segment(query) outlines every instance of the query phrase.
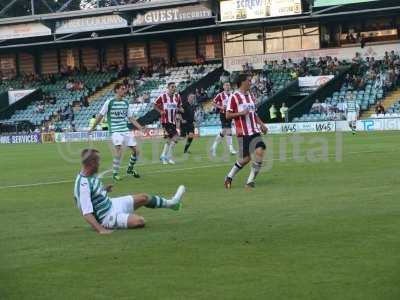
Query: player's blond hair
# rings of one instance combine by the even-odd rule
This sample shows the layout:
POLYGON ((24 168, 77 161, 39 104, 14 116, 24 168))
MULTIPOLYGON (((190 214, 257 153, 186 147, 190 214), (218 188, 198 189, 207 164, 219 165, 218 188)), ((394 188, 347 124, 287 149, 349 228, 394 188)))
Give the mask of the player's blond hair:
POLYGON ((81 156, 81 161, 82 165, 86 165, 93 161, 99 154, 100 153, 97 149, 91 148, 87 148, 83 150, 82 149, 81 156))

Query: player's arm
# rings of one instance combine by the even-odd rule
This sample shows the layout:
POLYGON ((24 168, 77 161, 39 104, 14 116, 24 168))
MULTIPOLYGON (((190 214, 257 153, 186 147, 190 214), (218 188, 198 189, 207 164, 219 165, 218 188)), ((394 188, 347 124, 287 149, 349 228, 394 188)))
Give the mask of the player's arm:
POLYGON ((97 126, 102 120, 107 113, 108 111, 108 107, 110 102, 111 101, 107 100, 102 107, 99 113, 96 118, 95 122, 92 127, 92 128, 89 129, 89 133, 90 132, 94 131, 97 126))
POLYGON ((257 113, 256 115, 255 113, 256 121, 260 127, 261 131, 265 134, 268 132, 268 128, 267 127, 264 123, 259 117, 257 113))
POLYGON ((83 216, 86 222, 90 224, 95 231, 101 234, 111 233, 111 231, 106 229, 102 225, 98 223, 93 214, 93 206, 91 200, 91 195, 89 187, 89 183, 87 179, 86 180, 82 180, 79 187, 79 205, 83 216))
POLYGON ((97 126, 101 121, 104 117, 104 115, 99 114, 96 118, 95 122, 92 127, 92 128, 89 129, 89 132, 91 132, 95 130, 97 126))
POLYGON ((182 103, 180 95, 178 95, 178 110, 180 113, 184 113, 184 109, 182 103))
POLYGON ((226 113, 226 117, 228 120, 242 116, 244 116, 248 114, 249 112, 250 111, 246 109, 241 112, 238 112, 238 106, 235 97, 232 96, 228 101, 227 109, 226 113))
POLYGON ((219 93, 213 100, 212 103, 214 107, 218 109, 223 111, 224 109, 224 107, 223 106, 218 104, 218 103, 222 103, 222 101, 219 101, 221 96, 220 95, 219 93))
POLYGON ((155 102, 154 101, 153 108, 158 112, 159 112, 160 115, 164 115, 165 113, 165 112, 162 108, 162 96, 159 96, 155 102))
POLYGON ((112 233, 112 231, 105 228, 100 224, 97 221, 92 213, 90 213, 83 215, 83 216, 87 223, 91 225, 94 230, 100 234, 107 234, 112 233))
POLYGON ((141 124, 133 117, 129 117, 129 120, 131 123, 132 124, 139 130, 142 130, 143 128, 141 124))

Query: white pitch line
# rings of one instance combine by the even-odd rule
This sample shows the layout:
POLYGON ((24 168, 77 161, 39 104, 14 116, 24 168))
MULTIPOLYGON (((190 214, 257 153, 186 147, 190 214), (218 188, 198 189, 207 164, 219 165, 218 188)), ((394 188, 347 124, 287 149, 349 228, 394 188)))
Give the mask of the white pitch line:
MULTIPOLYGON (((226 163, 216 163, 207 165, 191 167, 159 170, 153 171, 149 173, 144 172, 143 174, 146 175, 167 173, 171 173, 183 171, 188 171, 200 169, 204 169, 213 167, 217 167, 228 166, 232 164, 232 162, 228 162, 226 163)), ((45 182, 41 182, 28 184, 14 185, 4 186, 0 186, 0 190, 3 189, 19 188, 40 186, 61 184, 66 183, 73 183, 75 180, 61 180, 59 181, 45 182)), ((380 151, 367 150, 363 151, 358 151, 343 153, 343 155, 361 154, 368 153, 383 153, 380 151)), ((289 161, 295 159, 292 157, 287 157, 285 158, 280 158, 274 159, 264 160, 264 162, 278 161, 289 161)), ((106 170, 100 173, 99 176, 100 178, 104 178, 104 175, 111 172, 112 170, 111 168, 110 170, 106 170)), ((332 154, 327 157, 335 157, 337 154, 332 154)), ((394 152, 398 150, 393 150, 391 151, 385 151, 388 152, 394 152)), ((141 166, 146 166, 145 164, 141 166)))

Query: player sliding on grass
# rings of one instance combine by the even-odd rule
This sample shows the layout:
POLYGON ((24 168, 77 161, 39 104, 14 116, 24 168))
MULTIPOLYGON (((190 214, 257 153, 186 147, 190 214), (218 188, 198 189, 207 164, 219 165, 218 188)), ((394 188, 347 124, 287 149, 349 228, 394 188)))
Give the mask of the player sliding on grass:
POLYGON ((128 115, 129 103, 124 98, 126 94, 126 89, 124 85, 117 83, 114 88, 115 93, 115 97, 106 101, 103 106, 93 125, 89 131, 89 135, 92 132, 105 116, 107 116, 108 126, 114 148, 113 161, 113 180, 116 181, 122 180, 119 174, 122 155, 122 147, 124 144, 132 150, 127 171, 127 174, 139 178, 140 176, 134 167, 139 153, 137 147, 137 143, 133 131, 129 130, 128 125, 128 119, 137 129, 141 130, 142 126, 133 117, 128 115))
POLYGON ((228 100, 226 116, 228 120, 233 119, 239 144, 239 154, 241 159, 237 161, 225 179, 225 187, 230 188, 234 177, 241 169, 251 161, 251 154, 254 153, 254 160, 252 165, 250 174, 245 187, 252 188, 255 186, 255 180, 261 168, 266 147, 265 143, 263 141, 260 133, 267 133, 267 128, 258 116, 256 112, 255 98, 250 92, 251 81, 247 74, 240 74, 238 77, 238 84, 239 90, 232 95, 228 100))
POLYGON ((181 206, 183 194, 185 193, 185 187, 181 185, 178 189, 175 195, 171 199, 167 199, 160 196, 151 196, 147 194, 141 194, 131 195, 115 198, 109 198, 108 193, 112 190, 112 185, 104 187, 99 178, 95 176, 99 169, 100 161, 100 153, 95 149, 84 149, 81 154, 82 169, 75 179, 74 196, 78 207, 81 211, 85 220, 100 234, 112 233, 110 229, 143 228, 145 224, 144 218, 134 213, 139 208, 143 206, 150 208, 169 208, 175 210, 179 210, 181 206))

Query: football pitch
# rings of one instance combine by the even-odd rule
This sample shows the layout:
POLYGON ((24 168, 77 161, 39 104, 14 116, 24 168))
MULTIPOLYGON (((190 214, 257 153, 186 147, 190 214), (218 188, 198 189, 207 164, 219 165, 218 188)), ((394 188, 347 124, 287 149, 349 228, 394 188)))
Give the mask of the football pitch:
MULTIPOLYGON (((248 166, 236 176, 231 190, 223 189, 223 180, 235 158, 221 153, 214 161, 205 152, 212 140, 205 137, 194 141, 189 158, 179 155, 177 165, 162 166, 157 160, 162 144, 158 141, 144 141, 142 147, 142 163, 137 167, 142 175, 142 179, 126 178, 116 184, 111 197, 141 192, 171 196, 180 183, 188 187, 182 210, 178 212, 164 209, 142 209, 137 212, 146 218, 146 228, 139 230, 123 230, 104 236, 94 233, 81 217, 73 199, 73 181, 79 169, 79 151, 90 144, 83 143, 30 145, 0 145, 0 299, 374 299, 400 299, 400 237, 399 132, 349 134, 307 134, 292 138, 288 136, 267 136, 268 152, 264 171, 259 175, 255 190, 248 191, 243 187, 249 172, 248 166)), ((111 158, 108 143, 91 144, 102 152, 102 172, 110 168, 111 158)), ((176 154, 184 151, 182 142, 176 147, 176 154)), ((112 183, 109 174, 105 172, 104 183, 112 183)))

